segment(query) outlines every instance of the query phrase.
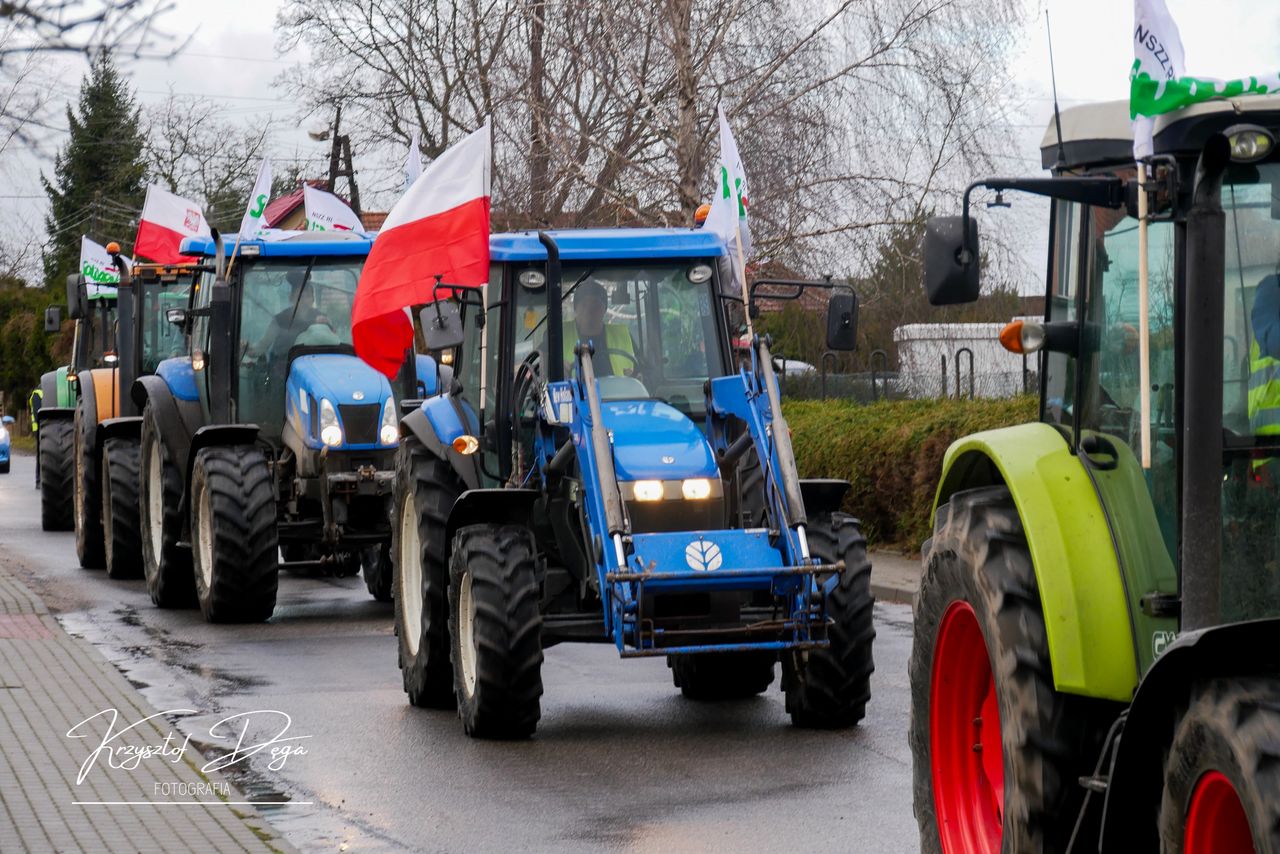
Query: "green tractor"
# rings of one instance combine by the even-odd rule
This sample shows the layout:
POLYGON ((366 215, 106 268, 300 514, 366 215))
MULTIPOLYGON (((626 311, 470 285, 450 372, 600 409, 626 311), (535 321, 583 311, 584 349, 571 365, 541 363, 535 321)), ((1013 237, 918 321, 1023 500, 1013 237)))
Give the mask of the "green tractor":
POLYGON ((980 254, 969 202, 974 190, 1030 192, 1052 199, 1045 321, 1010 324, 1000 339, 1010 350, 1038 355, 1041 386, 1040 421, 962 438, 945 455, 917 601, 910 668, 915 811, 925 852, 1280 852, 1280 149, 1280 95, 1205 103, 1159 119, 1146 185, 1138 187, 1126 103, 1091 105, 1065 111, 1046 136, 1042 156, 1053 177, 978 181, 965 192, 964 216, 931 219, 924 242, 926 289, 935 306, 978 299, 980 254))
MULTIPOLYGON (((74 530, 75 482, 75 416, 80 393, 79 377, 81 372, 110 367, 109 360, 114 359, 114 332, 116 320, 117 289, 88 281, 79 273, 67 277, 68 313, 76 322, 71 364, 45 373, 41 378, 42 404, 36 414, 38 462, 42 528, 46 531, 74 530)), ((45 314, 45 331, 54 334, 60 327, 60 308, 52 305, 45 314)))

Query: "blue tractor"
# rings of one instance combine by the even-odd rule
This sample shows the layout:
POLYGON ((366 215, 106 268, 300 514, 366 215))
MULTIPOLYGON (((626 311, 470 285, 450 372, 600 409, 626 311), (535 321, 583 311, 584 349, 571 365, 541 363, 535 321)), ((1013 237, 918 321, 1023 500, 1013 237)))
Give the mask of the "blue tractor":
MULTIPOLYGON (((398 420, 389 381, 355 355, 350 339, 352 299, 372 238, 353 231, 328 233, 281 233, 241 242, 229 265, 220 237, 186 239, 182 252, 206 259, 207 272, 193 290, 189 307, 169 311, 169 319, 187 334, 189 354, 160 362, 155 373, 136 382, 131 391, 142 412, 140 492, 143 565, 151 598, 162 608, 198 603, 208 621, 220 622, 262 621, 274 612, 282 553, 285 566, 351 576, 362 569, 370 592, 381 601, 391 597, 390 514, 398 420)), ((426 381, 436 381, 432 366, 426 381)))
MULTIPOLYGON (((452 300, 424 305, 418 312, 429 348, 457 347, 455 376, 447 392, 412 407, 402 420, 395 499, 396 625, 404 686, 412 705, 457 708, 470 736, 504 738, 529 736, 540 716, 542 650, 564 641, 613 643, 623 658, 666 656, 676 686, 694 700, 753 696, 770 686, 779 660, 788 711, 797 726, 838 727, 857 724, 870 697, 873 628, 870 568, 858 522, 837 511, 850 485, 842 481, 799 479, 766 337, 753 336, 748 352, 734 353, 730 316, 744 317, 743 296, 728 283, 725 247, 712 233, 680 229, 610 229, 493 235, 491 276, 486 288, 454 290, 452 300)), ((808 284, 829 288, 828 347, 854 348, 857 295, 824 283, 789 283, 771 291, 792 299, 808 284)))

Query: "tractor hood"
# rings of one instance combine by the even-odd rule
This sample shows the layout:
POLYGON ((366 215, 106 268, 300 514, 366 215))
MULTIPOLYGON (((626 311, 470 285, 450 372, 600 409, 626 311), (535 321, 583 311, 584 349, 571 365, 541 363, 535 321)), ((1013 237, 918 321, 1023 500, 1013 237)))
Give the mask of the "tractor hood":
POLYGON ((683 413, 662 401, 652 400, 605 401, 601 405, 604 424, 612 435, 616 473, 620 482, 646 479, 667 480, 686 478, 717 478, 718 472, 712 451, 702 431, 683 413))
POLYGON ((358 357, 341 353, 321 353, 301 356, 295 359, 290 368, 289 385, 306 391, 317 399, 326 398, 335 405, 352 404, 380 404, 391 395, 390 384, 384 376, 358 357))

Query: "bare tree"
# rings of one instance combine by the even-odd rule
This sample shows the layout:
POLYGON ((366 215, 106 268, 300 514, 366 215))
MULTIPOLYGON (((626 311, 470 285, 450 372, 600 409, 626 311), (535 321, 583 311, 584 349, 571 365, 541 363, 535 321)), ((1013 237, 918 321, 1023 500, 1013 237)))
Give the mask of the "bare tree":
POLYGON ((494 206, 496 225, 691 224, 693 210, 713 189, 708 182, 717 153, 716 110, 723 106, 737 135, 749 176, 753 227, 761 260, 798 269, 865 269, 894 227, 913 222, 956 192, 970 172, 986 170, 999 140, 1010 90, 1003 69, 1022 11, 1022 0, 826 0, 806 5, 784 0, 577 0, 571 4, 549 0, 339 0, 324 4, 290 0, 279 15, 284 47, 305 41, 316 58, 310 73, 286 78, 303 102, 317 108, 339 97, 365 148, 420 131, 428 158, 490 116, 495 130, 494 206))
POLYGON ((163 101, 144 110, 144 117, 149 129, 143 144, 151 178, 176 193, 203 202, 207 219, 214 225, 237 225, 252 186, 257 166, 267 147, 268 136, 266 124, 233 124, 218 116, 218 106, 207 99, 170 95, 163 101))
POLYGON ((169 40, 169 36, 156 30, 157 18, 174 7, 170 0, 8 0, 0 3, 0 21, 8 21, 20 37, 0 48, 0 57, 45 52, 76 52, 90 54, 104 49, 137 57, 169 40))

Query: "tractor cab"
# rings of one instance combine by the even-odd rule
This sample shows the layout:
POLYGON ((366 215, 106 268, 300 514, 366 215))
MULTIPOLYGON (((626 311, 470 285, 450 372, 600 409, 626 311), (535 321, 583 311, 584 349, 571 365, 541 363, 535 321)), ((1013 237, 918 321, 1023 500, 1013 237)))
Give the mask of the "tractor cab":
POLYGON ((135 299, 138 370, 137 375, 154 373, 161 361, 184 355, 186 345, 181 328, 169 320, 171 310, 184 310, 188 304, 191 292, 206 270, 197 264, 160 264, 136 263, 131 270, 135 299))
POLYGON ((114 285, 91 282, 81 275, 73 273, 67 281, 68 316, 76 321, 71 363, 67 379, 73 384, 78 372, 108 367, 116 363, 117 347, 115 334, 117 322, 117 289, 114 285))
POLYGON ((1100 850, 1255 850, 1276 850, 1280 837, 1273 814, 1280 782, 1267 768, 1280 718, 1280 367, 1280 95, 1211 100, 1158 118, 1145 178, 1139 181, 1126 102, 1065 109, 1043 138, 1042 160, 1052 177, 978 180, 964 193, 964 215, 931 219, 924 243, 926 291, 934 305, 970 302, 979 296, 979 238, 968 208, 975 191, 1024 191, 1052 198, 1046 314, 1042 321, 1011 323, 1000 337, 1007 349, 1040 358, 1040 421, 963 438, 950 447, 944 463, 914 629, 912 746, 917 768, 917 809, 924 848, 943 851, 1066 850, 1070 838, 1097 840, 1100 850), (1002 767, 979 767, 978 744, 1003 747, 1002 767), (1018 811, 993 812, 988 805, 1018 803, 1018 811), (1045 744, 1061 745, 1061 756, 1040 749, 1045 744), (1046 779, 1081 783, 1045 786, 1046 779))

